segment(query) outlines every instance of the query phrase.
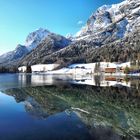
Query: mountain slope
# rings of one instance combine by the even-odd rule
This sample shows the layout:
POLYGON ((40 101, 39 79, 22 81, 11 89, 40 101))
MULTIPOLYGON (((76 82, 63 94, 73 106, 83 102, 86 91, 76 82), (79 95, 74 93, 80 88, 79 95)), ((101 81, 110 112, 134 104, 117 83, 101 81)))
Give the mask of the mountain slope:
POLYGON ((40 28, 35 31, 30 33, 27 37, 25 43, 25 45, 19 45, 21 44, 17 45, 17 46, 14 51, 9 52, 4 54, 0 56, 0 64, 7 63, 9 63, 13 61, 17 61, 21 59, 22 57, 26 56, 26 54, 31 52, 32 50, 36 48, 38 44, 42 41, 50 34, 52 33, 47 30, 42 28, 40 28))
POLYGON ((86 26, 83 27, 77 34, 76 39, 79 40, 79 39, 92 40, 93 38, 93 41, 103 43, 105 44, 106 43, 109 42, 120 39, 132 33, 135 28, 134 25, 138 20, 139 22, 140 10, 140 0, 134 1, 136 0, 126 0, 123 2, 118 4, 110 5, 105 5, 101 7, 94 13, 91 16, 87 22, 86 26), (105 42, 103 41, 108 40, 105 42), (110 37, 109 39, 107 38, 110 37))
MULTIPOLYGON (((19 56, 17 60, 11 64, 18 65, 29 65, 41 63, 60 63, 62 67, 68 65, 72 63, 94 62, 107 61, 113 61, 118 62, 133 61, 140 60, 140 40, 139 42, 140 34, 140 0, 126 0, 118 4, 110 5, 105 5, 99 8, 96 12, 92 14, 88 20, 86 25, 77 33, 76 37, 72 37, 72 43, 71 40, 60 35, 55 34, 48 31, 44 29, 40 29, 30 34, 29 35, 26 40, 25 46, 29 52, 25 55, 21 55, 22 57, 19 56)), ((11 51, 8 55, 9 55, 11 59, 11 51)), ((10 59, 9 63, 12 60, 10 59)))
MULTIPOLYGON (((51 35, 47 35, 49 36, 43 40, 34 50, 22 59, 19 63, 19 64, 26 65, 28 64, 29 65, 41 63, 43 63, 45 57, 54 53, 55 52, 56 52, 68 46, 71 42, 72 41, 60 35, 54 34, 49 34, 51 35)), ((50 61, 49 63, 51 63, 50 61)))
POLYGON ((22 65, 27 63, 32 64, 32 62, 41 63, 61 63, 62 66, 66 66, 72 63, 92 62, 107 61, 114 61, 118 62, 133 61, 140 59, 140 40, 139 42, 140 34, 140 0, 134 1, 136 0, 125 0, 125 1, 121 3, 108 6, 103 6, 96 11, 96 12, 92 14, 87 23, 77 34, 77 36, 73 39, 74 41, 67 47, 55 52, 48 53, 34 59, 34 62, 32 61, 33 57, 27 57, 22 61, 22 65))
POLYGON ((7 63, 8 62, 15 61, 23 57, 29 52, 27 48, 26 47, 19 44, 19 46, 18 44, 15 50, 7 53, 0 56, 0 64, 7 63))
MULTIPOLYGON (((44 51, 46 50, 48 54, 50 52, 52 53, 57 50, 62 49, 62 48, 68 46, 71 41, 62 36, 52 33, 45 29, 41 28, 37 30, 33 32, 32 32, 28 35, 26 39, 24 47, 23 45, 18 45, 15 50, 4 54, 0 56, 0 64, 3 65, 8 65, 6 64, 12 65, 16 65, 18 61, 19 61, 23 58, 28 54, 32 55, 34 51, 40 43, 42 45, 40 46, 45 46, 42 44, 46 43, 46 46, 44 47, 45 48, 41 47, 41 49, 37 49, 38 53, 38 54, 43 55, 39 53, 41 50, 44 51), (51 47, 51 50, 49 50, 49 47, 51 47), (47 47, 48 45, 48 49, 47 47)), ((44 53, 46 54, 46 52, 41 52, 44 53)))
POLYGON ((25 43, 25 45, 29 51, 33 50, 34 49, 38 46, 40 42, 44 40, 48 35, 53 34, 51 32, 46 29, 40 28, 35 31, 30 33, 27 37, 25 43))

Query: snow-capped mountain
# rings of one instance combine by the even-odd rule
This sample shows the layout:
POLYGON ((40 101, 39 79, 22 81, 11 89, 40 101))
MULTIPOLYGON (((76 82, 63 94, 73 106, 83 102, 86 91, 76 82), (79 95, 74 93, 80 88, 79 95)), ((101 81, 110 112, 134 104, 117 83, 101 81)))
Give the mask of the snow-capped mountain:
MULTIPOLYGON (((42 41, 41 42, 37 47, 21 60, 21 64, 23 62, 22 66, 23 65, 27 65, 27 64, 29 65, 41 63, 52 63, 52 61, 46 60, 45 57, 47 57, 47 56, 52 54, 56 52, 58 52, 63 49, 68 47, 71 43, 71 40, 63 36, 57 34, 53 34, 53 33, 49 35, 47 36, 49 37, 47 37, 42 41)), ((57 60, 57 57, 56 58, 57 60)))
POLYGON ((76 39, 79 40, 81 39, 97 41, 97 42, 101 42, 108 38, 110 35, 114 39, 110 40, 113 41, 122 38, 126 36, 134 30, 135 30, 135 25, 138 24, 140 25, 140 0, 126 0, 118 4, 109 5, 105 5, 101 7, 94 13, 91 16, 87 22, 87 23, 76 35, 76 39))
POLYGON ((16 60, 21 58, 27 54, 29 52, 26 46, 23 46, 19 44, 19 46, 18 44, 16 48, 13 52, 13 55, 12 60, 16 60))
POLYGON ((12 58, 13 51, 10 51, 10 52, 2 54, 0 57, 0 64, 3 63, 7 62, 8 61, 12 58))
POLYGON ((19 46, 18 44, 14 51, 11 51, 0 56, 0 63, 5 63, 11 61, 16 61, 16 60, 21 58, 27 54, 29 52, 27 48, 26 47, 19 44, 19 46))
POLYGON ((66 37, 61 36, 41 28, 29 34, 26 39, 24 47, 18 46, 15 50, 4 55, 0 56, 0 64, 4 59, 4 62, 13 60, 20 60, 19 65, 25 65, 29 64, 30 65, 40 63, 60 63, 66 65, 66 64, 86 62, 97 62, 106 60, 110 61, 121 62, 137 60, 140 55, 140 48, 139 50, 140 42, 139 40, 140 36, 140 0, 126 0, 118 4, 109 5, 105 5, 99 8, 96 12, 92 14, 88 20, 86 25, 79 31, 75 37, 69 35, 66 37))
POLYGON ((30 33, 27 37, 25 43, 25 45, 29 51, 30 51, 35 48, 37 47, 37 45, 49 35, 52 34, 51 32, 46 29, 40 28, 35 31, 30 33))
MULTIPOLYGON (((62 48, 68 45, 70 41, 71 40, 67 39, 66 38, 56 34, 52 33, 46 29, 40 28, 35 31, 30 33, 29 34, 26 39, 25 44, 26 45, 17 45, 17 46, 14 51, 9 52, 4 54, 0 56, 0 62, 1 64, 4 63, 12 61, 16 61, 22 58, 28 53, 29 53, 38 46, 41 42, 47 38, 50 38, 50 36, 54 36, 59 39, 54 43, 61 44, 61 46, 62 48)), ((52 41, 54 41, 53 38, 52 41)), ((59 46, 58 44, 57 46, 59 46)))
POLYGON ((41 28, 40 28, 35 31, 30 33, 27 37, 25 43, 25 45, 19 45, 21 44, 17 45, 17 46, 14 51, 11 51, 0 56, 0 63, 4 63, 10 61, 15 61, 23 57, 28 53, 33 50, 33 49, 37 47, 38 44, 50 34, 51 34, 48 30, 41 28))
MULTIPOLYGON (((61 66, 66 66, 73 63, 89 63, 105 61, 123 62, 130 61, 135 61, 139 59, 140 57, 140 40, 139 42, 140 34, 140 0, 126 0, 118 4, 109 5, 105 5, 99 8, 96 12, 92 14, 87 22, 87 24, 77 33, 76 37, 71 39, 73 41, 69 46, 65 48, 47 55, 42 59, 43 61, 39 58, 34 59, 34 62, 43 62, 47 63, 48 61, 52 63, 61 63, 61 66)), ((30 59, 27 59, 23 62, 31 62, 30 59)))

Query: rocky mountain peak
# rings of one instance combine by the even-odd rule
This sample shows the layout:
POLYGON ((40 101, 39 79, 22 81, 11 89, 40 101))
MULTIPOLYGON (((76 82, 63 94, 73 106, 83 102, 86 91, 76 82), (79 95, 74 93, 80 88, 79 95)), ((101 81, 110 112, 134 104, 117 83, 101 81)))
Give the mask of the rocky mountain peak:
MULTIPOLYGON (((78 40, 81 39, 89 39, 89 35, 94 34, 94 38, 98 38, 101 34, 102 33, 113 35, 116 39, 122 38, 123 37, 133 30, 134 25, 137 20, 139 20, 140 10, 140 0, 126 0, 118 4, 108 5, 104 5, 98 9, 97 10, 96 12, 91 15, 87 22, 87 23, 76 35, 78 40), (112 34, 114 34, 115 32, 116 36, 112 34)), ((93 36, 92 37, 93 39, 93 36)))
POLYGON ((96 10, 96 12, 91 15, 88 20, 86 25, 78 32, 76 37, 72 37, 69 33, 69 35, 65 37, 51 32, 45 29, 41 28, 37 29, 36 31, 32 32, 27 36, 26 41, 24 46, 18 45, 15 50, 4 55, 0 56, 0 63, 4 64, 7 62, 11 63, 11 60, 14 60, 16 65, 18 60, 20 65, 44 63, 48 64, 49 63, 60 63, 64 66, 73 63, 90 62, 103 61, 105 60, 119 62, 123 62, 137 59, 139 55, 139 51, 140 19, 140 0, 126 0, 118 4, 108 5, 104 5, 96 10))
POLYGON ((33 32, 29 33, 29 34, 26 39, 25 44, 25 45, 29 51, 30 51, 35 48, 36 48, 39 43, 43 40, 50 34, 52 33, 46 29, 40 28, 38 29, 33 32))

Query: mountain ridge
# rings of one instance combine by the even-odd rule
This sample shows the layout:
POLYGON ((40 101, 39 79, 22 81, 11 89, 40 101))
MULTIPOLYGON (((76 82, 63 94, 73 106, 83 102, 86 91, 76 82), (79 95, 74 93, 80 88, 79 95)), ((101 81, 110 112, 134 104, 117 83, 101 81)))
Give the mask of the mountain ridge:
POLYGON ((65 45, 66 47, 69 42, 70 44, 70 40, 65 38, 60 35, 53 33, 46 29, 40 28, 30 33, 29 34, 26 39, 25 44, 23 45, 18 44, 16 48, 15 49, 15 50, 9 52, 1 55, 0 58, 0 64, 6 65, 3 63, 7 63, 10 64, 12 62, 16 63, 16 61, 20 61, 23 58, 28 54, 29 54, 36 49, 37 46, 47 38, 50 38, 50 36, 54 36, 61 37, 66 40, 67 40, 65 43, 65 40, 63 46, 62 44, 62 49, 65 45))
MULTIPOLYGON (((80 34, 82 35, 77 36, 71 44, 65 48, 58 51, 54 52, 39 59, 36 59, 36 62, 43 63, 61 63, 62 66, 66 66, 72 63, 87 63, 103 61, 112 61, 121 62, 132 61, 138 59, 139 59, 139 39, 140 23, 140 1, 128 0, 123 1, 123 2, 109 6, 103 6, 96 11, 96 12, 91 15, 85 26, 88 30, 84 31, 85 32, 80 34), (102 21, 103 26, 99 26, 99 28, 94 28, 93 21, 96 23, 101 20, 102 21), (103 20, 105 17, 111 19, 106 21, 103 20), (114 16, 108 16, 112 14, 114 16), (108 13, 110 11, 113 13, 108 13), (112 19, 115 19, 114 22, 112 19), (115 11, 113 10, 111 9, 115 9, 115 11)), ((30 62, 25 57, 22 61, 22 64, 26 65, 25 61, 26 62, 30 62)), ((83 29, 80 30, 83 31, 83 29)))
MULTIPOLYGON (((29 65, 41 63, 59 63, 63 65, 61 66, 66 66, 72 63, 84 63, 104 61, 114 61, 118 62, 133 61, 140 59, 140 49, 139 45, 140 45, 139 39, 140 35, 140 0, 137 1, 133 0, 126 0, 118 4, 114 4, 109 6, 105 5, 97 9, 97 11, 91 15, 87 22, 87 24, 78 32, 76 37, 65 38, 63 36, 51 33, 47 30, 47 37, 43 39, 34 47, 32 51, 28 53, 17 62, 14 62, 19 65, 29 65)), ((30 47, 30 42, 29 45, 30 47)))

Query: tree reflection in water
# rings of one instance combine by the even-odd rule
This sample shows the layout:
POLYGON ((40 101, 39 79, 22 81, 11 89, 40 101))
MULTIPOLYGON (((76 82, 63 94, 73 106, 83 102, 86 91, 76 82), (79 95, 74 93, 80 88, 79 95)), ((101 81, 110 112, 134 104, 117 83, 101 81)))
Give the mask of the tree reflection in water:
MULTIPOLYGON (((104 139, 102 138, 111 139, 122 139, 122 136, 125 136, 124 139, 130 139, 133 137, 139 137, 140 133, 140 94, 138 81, 132 84, 134 88, 125 87, 121 86, 115 87, 102 87, 96 86, 80 85, 66 84, 59 86, 49 86, 37 87, 15 88, 4 91, 7 94, 14 97, 17 102, 24 102, 26 111, 31 115, 40 118, 44 119, 51 115, 64 111, 68 114, 72 112, 76 113, 79 118, 85 123, 88 128, 92 138, 99 139, 104 139)), ((97 85, 100 84, 98 79, 95 79, 97 85)))

